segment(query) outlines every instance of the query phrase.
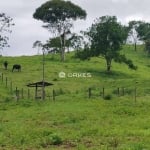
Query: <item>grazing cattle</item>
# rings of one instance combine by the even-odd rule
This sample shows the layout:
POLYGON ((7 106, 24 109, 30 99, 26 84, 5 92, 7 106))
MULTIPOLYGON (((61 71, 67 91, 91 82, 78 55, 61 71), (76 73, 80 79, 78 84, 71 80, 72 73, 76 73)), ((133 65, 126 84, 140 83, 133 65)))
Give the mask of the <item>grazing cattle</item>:
POLYGON ((18 70, 18 72, 21 71, 21 65, 17 64, 14 64, 12 70, 13 73, 14 69, 18 70))

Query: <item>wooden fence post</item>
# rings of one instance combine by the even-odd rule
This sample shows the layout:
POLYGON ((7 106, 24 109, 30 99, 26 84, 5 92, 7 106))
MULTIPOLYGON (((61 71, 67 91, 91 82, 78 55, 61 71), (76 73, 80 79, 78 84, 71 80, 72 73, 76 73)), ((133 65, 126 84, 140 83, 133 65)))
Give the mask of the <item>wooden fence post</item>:
POLYGON ((102 95, 104 99, 105 96, 105 88, 103 86, 103 88, 102 95))
POLYGON ((6 86, 7 88, 7 83, 8 81, 6 76, 6 78, 6 86))
POLYGON ((137 87, 138 81, 136 81, 135 84, 135 92, 134 90, 135 95, 134 100, 135 98, 135 104, 137 100, 137 87))
POLYGON ((19 91, 17 87, 16 88, 16 92, 15 90, 16 94, 16 98, 18 102, 19 99, 19 91))
POLYGON ((53 88, 53 96, 52 94, 53 98, 53 101, 55 101, 55 95, 56 97, 55 92, 55 90, 53 88))
POLYGON ((30 90, 28 88, 28 99, 30 99, 30 90))
POLYGON ((3 82, 3 72, 2 75, 1 79, 2 77, 2 84, 3 82))
POLYGON ((119 98, 120 95, 120 88, 118 87, 117 90, 117 94, 119 98))
POLYGON ((24 91, 22 87, 21 94, 22 100, 24 97, 24 91))
POLYGON ((91 89, 90 87, 88 90, 88 97, 91 98, 92 94, 91 89))
POLYGON ((136 104, 137 96, 137 88, 135 86, 134 94, 134 98, 136 104))
POLYGON ((12 82, 10 82, 10 91, 12 95, 12 82))

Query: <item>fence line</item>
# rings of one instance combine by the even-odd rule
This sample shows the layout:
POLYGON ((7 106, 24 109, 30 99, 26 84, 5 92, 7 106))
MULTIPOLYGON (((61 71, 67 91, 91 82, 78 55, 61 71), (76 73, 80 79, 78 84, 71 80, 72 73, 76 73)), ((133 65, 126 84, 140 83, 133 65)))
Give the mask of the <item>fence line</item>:
MULTIPOLYGON (((3 73, 1 75, 1 81, 6 88, 7 88, 11 95, 15 97, 18 102, 20 98, 21 99, 26 99, 24 98, 31 99, 36 99, 35 90, 32 90, 28 88, 26 88, 28 90, 25 90, 25 88, 19 88, 18 87, 14 85, 12 81, 9 81, 8 77, 5 77, 3 73), (15 86, 15 90, 14 88, 15 86)), ((119 97, 120 96, 131 95, 131 92, 133 97, 134 95, 134 101, 136 102, 138 97, 138 93, 136 85, 134 86, 136 87, 131 87, 133 88, 129 90, 129 86, 128 88, 122 87, 116 87, 118 88, 114 89, 114 91, 111 87, 111 94, 114 94, 119 97), (113 93, 112 91, 113 90, 113 93)), ((89 99, 93 97, 94 96, 98 97, 98 96, 103 98, 104 100, 107 95, 107 92, 109 88, 107 88, 103 86, 98 89, 99 93, 99 95, 94 94, 95 90, 94 89, 90 87, 89 89, 88 87, 88 97, 89 99)), ((51 96, 53 101, 57 100, 56 99, 56 96, 64 94, 61 88, 59 92, 54 90, 51 90, 51 95, 49 91, 48 94, 44 96, 47 97, 49 97, 49 100, 51 96)), ((144 89, 144 91, 146 90, 148 89, 144 89)), ((38 95, 37 98, 38 100, 38 95)), ((40 99, 40 96, 39 97, 40 99)))
MULTIPOLYGON (((92 98, 92 96, 97 97, 101 96, 104 100, 107 95, 106 94, 107 90, 104 86, 101 91, 101 88, 99 88, 100 92, 100 95, 94 94, 95 91, 97 91, 91 88, 88 88, 88 98, 92 98)), ((124 96, 128 94, 128 95, 130 94, 126 93, 126 91, 124 87, 120 88, 119 87, 117 88, 115 93, 111 92, 111 94, 114 94, 119 97, 122 96, 124 96)), ((133 96, 134 94, 134 100, 136 103, 137 99, 137 87, 131 89, 133 90, 131 92, 133 96)))

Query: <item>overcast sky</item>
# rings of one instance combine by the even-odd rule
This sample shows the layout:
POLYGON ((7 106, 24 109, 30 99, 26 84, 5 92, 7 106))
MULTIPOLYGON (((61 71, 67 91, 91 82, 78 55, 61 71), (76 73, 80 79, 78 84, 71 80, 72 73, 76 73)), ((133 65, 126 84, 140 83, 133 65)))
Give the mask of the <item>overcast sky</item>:
MULTIPOLYGON (((9 43, 11 47, 9 48, 5 48, 1 53, 6 56, 32 55, 37 54, 37 49, 32 48, 33 44, 36 40, 40 40, 40 41, 44 42, 52 35, 46 30, 41 27, 43 23, 40 21, 35 20, 32 16, 35 11, 35 9, 39 7, 42 4, 48 0, 0 0, 0 12, 4 12, 5 13, 14 19, 15 26, 13 27, 12 28, 13 33, 9 36, 10 38, 9 43)), ((95 0, 72 0, 70 1, 76 4, 77 4, 87 11, 87 19, 84 21, 79 21, 74 24, 74 28, 72 29, 76 32, 79 32, 81 30, 86 30, 92 23, 95 18, 105 15, 113 15, 117 16, 118 20, 125 24, 130 20, 141 20, 150 21, 150 14, 149 16, 150 10, 149 8, 150 4, 150 0, 95 0)))

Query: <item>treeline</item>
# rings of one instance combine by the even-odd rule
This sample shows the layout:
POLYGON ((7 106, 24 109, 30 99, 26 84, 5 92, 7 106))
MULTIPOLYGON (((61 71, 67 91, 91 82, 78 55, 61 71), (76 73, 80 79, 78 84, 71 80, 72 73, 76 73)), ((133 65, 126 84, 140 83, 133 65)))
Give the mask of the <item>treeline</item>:
POLYGON ((136 70, 137 66, 133 64, 132 60, 126 58, 126 56, 121 54, 120 51, 125 43, 126 44, 128 37, 132 37, 135 47, 135 52, 136 50, 138 40, 144 41, 145 45, 145 49, 149 54, 150 50, 150 37, 149 30, 150 32, 150 27, 149 23, 142 21, 130 21, 126 26, 121 24, 118 20, 116 16, 103 16, 99 18, 95 19, 92 25, 85 31, 81 31, 80 34, 72 33, 71 30, 74 21, 78 19, 85 19, 87 15, 86 11, 81 8, 81 7, 76 5, 69 1, 57 0, 52 0, 45 3, 38 8, 36 10, 33 16, 36 19, 41 20, 45 23, 43 27, 48 29, 51 33, 55 33, 55 36, 46 41, 43 45, 40 41, 36 41, 33 45, 35 46, 41 47, 44 52, 45 49, 49 53, 60 53, 60 60, 65 62, 65 53, 67 49, 68 53, 71 48, 77 52, 75 56, 83 60, 86 59, 90 59, 90 57, 101 56, 106 60, 107 71, 111 71, 112 61, 113 60, 119 63, 124 63, 128 65, 132 69, 136 70))
MULTIPOLYGON (((44 43, 38 40, 33 43, 33 47, 37 47, 43 50, 43 54, 46 50, 49 53, 60 53, 60 60, 65 62, 65 53, 67 49, 68 53, 73 48, 76 52, 75 56, 83 60, 85 59, 89 59, 90 57, 101 56, 106 60, 107 71, 111 71, 112 61, 113 60, 120 63, 124 63, 128 65, 132 69, 136 70, 137 66, 133 64, 132 60, 128 59, 125 55, 120 54, 122 47, 126 42, 129 37, 132 37, 135 47, 136 52, 137 42, 141 39, 145 45, 145 49, 148 54, 150 54, 150 23, 143 21, 130 21, 127 25, 123 25, 118 21, 116 16, 103 16, 96 19, 91 26, 85 31, 81 31, 80 34, 70 32, 72 27, 73 27, 73 23, 78 19, 86 19, 87 15, 86 11, 79 6, 74 4, 70 1, 58 0, 50 0, 43 4, 38 8, 36 9, 34 15, 33 13, 33 18, 43 21, 44 23, 43 27, 55 35, 44 43)), ((2 32, 7 31, 11 31, 3 28, 5 27, 9 28, 12 24, 12 19, 4 14, 0 14, 1 22, 2 24, 0 28, 0 48, 3 47, 8 46, 7 41, 9 37, 2 37, 2 32)))
POLYGON ((117 17, 113 16, 103 16, 96 19, 90 28, 85 31, 81 31, 80 34, 72 33, 71 30, 74 21, 78 19, 85 19, 87 15, 86 11, 81 8, 81 7, 76 5, 69 1, 57 0, 52 0, 45 3, 38 8, 36 10, 33 16, 36 19, 41 20, 45 23, 43 27, 48 29, 51 33, 55 33, 55 36, 44 43, 44 44, 39 41, 35 41, 33 45, 35 47, 41 47, 43 51, 47 50, 50 53, 61 53, 60 57, 61 61, 65 61, 65 53, 67 48, 68 52, 70 48, 76 50, 76 55, 74 56, 83 60, 95 56, 103 56, 106 61, 107 71, 111 71, 112 61, 113 60, 117 61, 115 62, 123 63, 127 64, 131 69, 138 69, 129 58, 128 60, 125 55, 120 54, 120 50, 125 43, 129 35, 133 35, 131 31, 135 29, 135 22, 130 22, 128 27, 123 25, 117 21, 117 17))

